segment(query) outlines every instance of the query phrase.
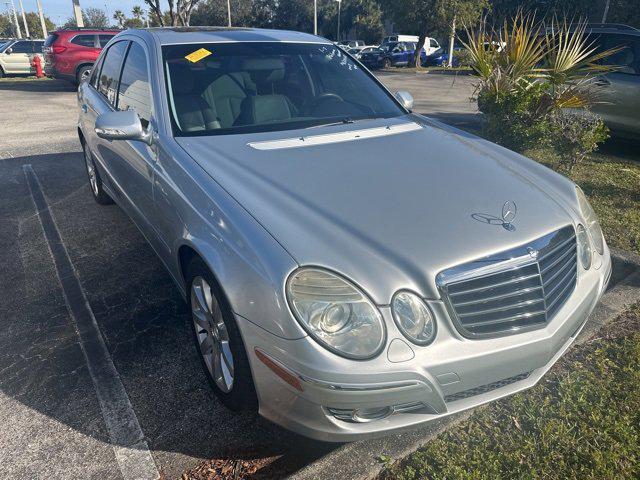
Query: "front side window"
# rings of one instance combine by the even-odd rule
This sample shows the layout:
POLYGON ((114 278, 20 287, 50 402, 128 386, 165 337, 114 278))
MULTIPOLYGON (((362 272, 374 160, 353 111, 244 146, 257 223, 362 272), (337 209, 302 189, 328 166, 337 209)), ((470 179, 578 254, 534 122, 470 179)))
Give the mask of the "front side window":
POLYGON ((640 37, 629 35, 609 34, 601 35, 596 41, 598 47, 598 51, 603 51, 616 48, 620 49, 615 53, 602 59, 601 63, 607 65, 615 67, 618 73, 634 74, 636 75, 640 74, 640 37))
POLYGON ((83 34, 81 35, 77 35, 69 42, 77 45, 85 47, 95 48, 95 35, 91 34, 83 34))
POLYGON ((120 82, 117 108, 120 110, 132 110, 137 113, 143 125, 147 126, 151 117, 152 109, 151 91, 150 89, 149 76, 145 51, 138 43, 133 42, 126 57, 120 82))
POLYGON ((116 101, 118 85, 121 69, 123 59, 128 45, 128 41, 122 41, 116 43, 109 48, 104 58, 100 74, 98 85, 98 91, 103 94, 112 105, 116 106, 116 101))
POLYGON ((405 113, 389 93, 343 51, 333 45, 260 42, 256 43, 233 43, 170 45, 163 47, 164 68, 175 135, 205 135, 283 130, 308 127, 337 122, 348 122, 371 118, 386 118, 399 116, 405 113))

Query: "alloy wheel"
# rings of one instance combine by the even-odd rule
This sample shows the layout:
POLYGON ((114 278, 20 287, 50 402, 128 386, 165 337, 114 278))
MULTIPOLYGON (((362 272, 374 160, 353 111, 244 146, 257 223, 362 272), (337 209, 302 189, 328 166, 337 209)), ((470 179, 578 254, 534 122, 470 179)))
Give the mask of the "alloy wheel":
POLYGON ((99 196, 99 188, 95 166, 91 157, 88 147, 85 146, 84 152, 85 162, 91 188, 95 196, 99 196))
POLYGON ((229 343, 229 335, 220 307, 207 282, 203 277, 198 276, 193 279, 190 295, 193 325, 196 333, 199 349, 205 364, 217 387, 224 393, 228 393, 232 390, 234 381, 234 362, 229 343))

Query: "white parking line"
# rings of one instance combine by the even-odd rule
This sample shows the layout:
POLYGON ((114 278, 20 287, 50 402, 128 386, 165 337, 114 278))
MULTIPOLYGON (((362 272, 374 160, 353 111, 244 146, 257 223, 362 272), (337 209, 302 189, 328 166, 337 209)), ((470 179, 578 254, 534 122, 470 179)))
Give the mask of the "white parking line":
POLYGON ((86 296, 70 258, 43 192, 40 182, 31 165, 23 165, 23 170, 41 223, 51 256, 54 262, 69 314, 74 322, 81 346, 96 393, 119 468, 125 480, 138 480, 157 479, 159 474, 149 448, 121 379, 114 365, 86 296))

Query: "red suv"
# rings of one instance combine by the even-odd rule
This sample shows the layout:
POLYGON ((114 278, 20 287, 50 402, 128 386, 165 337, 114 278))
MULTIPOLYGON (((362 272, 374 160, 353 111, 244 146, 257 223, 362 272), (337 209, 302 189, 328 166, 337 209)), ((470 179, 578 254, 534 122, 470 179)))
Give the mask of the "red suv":
POLYGON ((51 77, 65 79, 78 84, 89 75, 91 69, 101 50, 112 37, 117 34, 120 30, 88 29, 63 29, 51 33, 45 41, 43 50, 45 58, 45 74, 51 77))

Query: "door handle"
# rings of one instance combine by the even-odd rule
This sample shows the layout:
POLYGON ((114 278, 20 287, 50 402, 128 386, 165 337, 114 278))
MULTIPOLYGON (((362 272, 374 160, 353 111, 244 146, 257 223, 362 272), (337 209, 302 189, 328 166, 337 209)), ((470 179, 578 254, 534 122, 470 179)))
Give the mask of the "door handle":
POLYGON ((610 80, 609 80, 605 78, 598 78, 595 82, 596 85, 605 87, 606 86, 610 86, 611 84, 610 80))
POLYGON ((82 104, 81 106, 81 110, 85 113, 89 112, 88 111, 88 106, 86 104, 82 104))

